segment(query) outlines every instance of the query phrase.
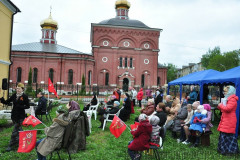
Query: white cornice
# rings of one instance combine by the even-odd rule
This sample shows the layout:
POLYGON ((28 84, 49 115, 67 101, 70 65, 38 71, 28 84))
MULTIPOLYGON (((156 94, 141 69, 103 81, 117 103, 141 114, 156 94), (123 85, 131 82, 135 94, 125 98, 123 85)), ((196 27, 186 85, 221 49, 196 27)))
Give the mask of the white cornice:
POLYGON ((2 60, 0 58, 0 63, 6 65, 11 65, 11 62, 2 60))

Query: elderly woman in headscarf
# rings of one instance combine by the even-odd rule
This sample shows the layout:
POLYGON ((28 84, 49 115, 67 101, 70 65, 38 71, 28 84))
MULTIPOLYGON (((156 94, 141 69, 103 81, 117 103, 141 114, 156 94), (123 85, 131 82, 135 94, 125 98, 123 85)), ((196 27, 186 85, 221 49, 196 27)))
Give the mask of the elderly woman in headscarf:
POLYGON ((69 112, 70 112, 74 110, 80 110, 80 108, 79 104, 75 101, 74 102, 73 100, 69 102, 66 106, 67 107, 69 112))
POLYGON ((179 98, 175 98, 172 104, 172 108, 171 106, 169 113, 167 117, 166 123, 165 124, 166 128, 169 128, 173 123, 173 121, 177 115, 179 110, 181 107, 180 100, 179 98))
POLYGON ((126 120, 130 118, 131 110, 131 101, 127 92, 126 94, 125 92, 124 96, 123 109, 121 109, 119 117, 121 120, 125 122, 126 120))
POLYGON ((226 105, 222 103, 220 103, 218 104, 218 108, 222 113, 221 120, 218 127, 218 131, 220 131, 220 133, 218 145, 218 152, 224 155, 231 154, 235 154, 239 153, 238 143, 237 139, 235 135, 237 122, 236 113, 238 97, 234 94, 236 94, 236 91, 234 87, 232 86, 226 86, 228 87, 224 87, 224 97, 227 102, 226 101, 226 105))
POLYGON ((88 103, 85 107, 84 105, 83 111, 86 111, 90 109, 88 108, 92 105, 96 105, 97 103, 97 99, 96 94, 93 94, 92 99, 90 102, 91 103, 88 103))
POLYGON ((130 143, 129 141, 128 149, 128 153, 130 156, 132 160, 136 160, 141 158, 140 157, 141 155, 137 153, 137 151, 141 151, 146 150, 150 148, 149 141, 151 136, 152 130, 152 126, 149 122, 148 117, 146 114, 140 114, 139 117, 139 122, 140 122, 137 128, 137 129, 131 131, 131 135, 132 134, 134 138, 130 143))
POLYGON ((39 160, 46 160, 46 156, 48 155, 55 150, 55 149, 60 147, 62 142, 65 129, 65 127, 69 124, 68 120, 64 119, 64 114, 65 116, 68 112, 68 110, 65 106, 61 106, 61 105, 57 108, 56 115, 57 113, 57 117, 53 119, 53 124, 49 127, 45 128, 45 131, 46 137, 36 142, 36 147, 37 155, 39 160))

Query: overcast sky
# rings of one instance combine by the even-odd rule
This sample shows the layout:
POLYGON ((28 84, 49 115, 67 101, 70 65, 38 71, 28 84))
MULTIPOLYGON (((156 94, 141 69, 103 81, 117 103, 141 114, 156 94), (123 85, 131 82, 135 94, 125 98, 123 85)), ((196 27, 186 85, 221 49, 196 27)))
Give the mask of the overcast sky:
MULTIPOLYGON (((160 50, 158 59, 159 63, 171 63, 180 68, 189 63, 199 63, 201 56, 207 52, 209 48, 212 49, 216 46, 220 46, 222 52, 225 52, 240 49, 240 0, 128 0, 131 4, 129 11, 129 18, 140 20, 148 26, 152 28, 158 28, 163 29, 160 36, 159 45, 160 50)), ((39 42, 41 35, 40 21, 48 18, 50 11, 50 6, 52 6, 52 18, 58 22, 59 26, 57 34, 57 40, 58 44, 86 53, 91 53, 90 37, 91 23, 98 23, 103 20, 116 17, 115 4, 116 0, 10 0, 22 11, 14 16, 13 40, 13 44, 19 44, 35 42, 39 42)))

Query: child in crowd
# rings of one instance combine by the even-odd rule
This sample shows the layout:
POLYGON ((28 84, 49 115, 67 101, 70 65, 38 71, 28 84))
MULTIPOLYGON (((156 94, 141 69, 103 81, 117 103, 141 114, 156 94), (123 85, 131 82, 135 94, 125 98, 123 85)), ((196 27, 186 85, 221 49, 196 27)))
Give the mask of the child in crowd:
POLYGON ((157 144, 159 144, 160 138, 160 133, 159 135, 160 131, 160 127, 161 128, 158 124, 159 124, 160 120, 156 115, 153 115, 150 120, 150 124, 152 125, 152 130, 150 142, 157 144))
POLYGON ((197 111, 193 116, 191 120, 189 129, 191 132, 191 134, 189 138, 191 138, 191 140, 194 136, 196 140, 195 141, 190 147, 197 147, 199 145, 200 141, 200 137, 203 132, 205 132, 206 124, 205 124, 200 121, 207 117, 207 115, 206 117, 207 111, 205 110, 203 105, 199 105, 197 109, 197 111))
POLYGON ((190 104, 188 104, 187 107, 188 114, 186 119, 184 121, 181 128, 181 138, 180 138, 181 140, 185 139, 186 140, 181 143, 186 144, 190 143, 188 141, 188 137, 190 133, 189 130, 190 122, 192 118, 194 112, 192 108, 192 105, 190 104))
POLYGON ((132 160, 138 160, 142 157, 140 156, 142 155, 138 154, 138 151, 141 151, 146 150, 150 148, 149 143, 150 138, 151 136, 152 130, 152 126, 149 122, 148 120, 148 116, 145 114, 140 114, 139 117, 139 122, 140 122, 138 127, 136 130, 132 130, 131 133, 133 135, 134 139, 130 142, 129 141, 128 149, 128 153, 130 156, 132 160))

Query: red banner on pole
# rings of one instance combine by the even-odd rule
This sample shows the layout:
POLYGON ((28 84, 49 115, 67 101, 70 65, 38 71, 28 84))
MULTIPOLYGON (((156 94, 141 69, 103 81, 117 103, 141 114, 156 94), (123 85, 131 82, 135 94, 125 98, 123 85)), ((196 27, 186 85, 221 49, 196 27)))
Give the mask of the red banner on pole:
POLYGON ((125 123, 117 116, 115 115, 112 122, 110 126, 110 132, 117 138, 125 131, 126 127, 125 123))
POLYGON ((55 89, 52 82, 51 81, 50 77, 48 80, 48 91, 54 93, 55 94, 57 98, 59 98, 55 89))
POLYGON ((19 147, 17 152, 22 152, 27 153, 31 151, 33 149, 34 149, 36 144, 37 130, 32 130, 28 131, 20 131, 19 134, 19 147))
POLYGON ((31 115, 26 118, 24 120, 22 124, 22 125, 27 126, 32 125, 34 127, 37 125, 43 123, 41 121, 32 115, 31 115))

